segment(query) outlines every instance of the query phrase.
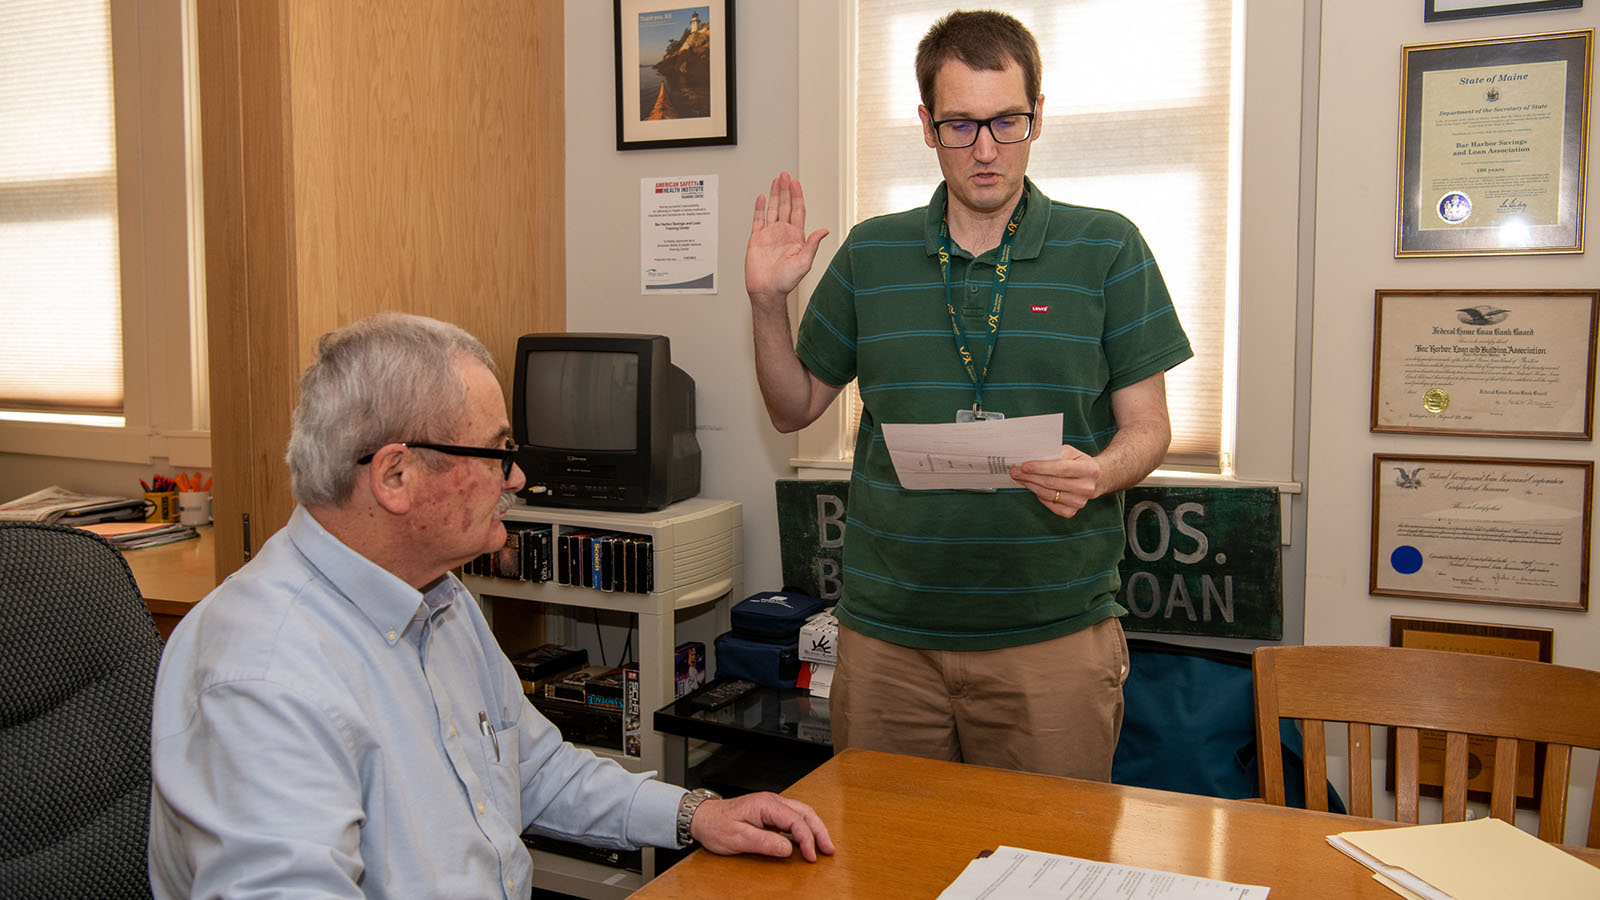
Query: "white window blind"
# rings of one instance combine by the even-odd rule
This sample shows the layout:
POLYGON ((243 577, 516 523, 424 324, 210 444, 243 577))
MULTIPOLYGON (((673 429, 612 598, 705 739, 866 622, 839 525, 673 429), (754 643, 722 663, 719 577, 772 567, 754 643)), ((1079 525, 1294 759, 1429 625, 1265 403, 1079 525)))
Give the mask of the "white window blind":
POLYGON ((0 162, 0 394, 0 409, 122 415, 123 373, 110 20, 107 0, 8 0, 0 6, 0 162))
MULTIPOLYGON (((1166 464, 1213 472, 1224 468, 1223 434, 1233 403, 1224 388, 1233 245, 1232 161, 1235 0, 1044 0, 1006 3, 1003 8, 1028 26, 1039 42, 1043 62, 1044 126, 1030 156, 1029 176, 1055 201, 1113 209, 1133 219, 1154 251, 1196 356, 1166 374, 1173 440, 1166 464)), ((935 153, 924 145, 917 110, 920 100, 914 72, 915 46, 934 20, 952 8, 948 0, 857 0, 852 222, 925 204, 941 178, 935 153)))

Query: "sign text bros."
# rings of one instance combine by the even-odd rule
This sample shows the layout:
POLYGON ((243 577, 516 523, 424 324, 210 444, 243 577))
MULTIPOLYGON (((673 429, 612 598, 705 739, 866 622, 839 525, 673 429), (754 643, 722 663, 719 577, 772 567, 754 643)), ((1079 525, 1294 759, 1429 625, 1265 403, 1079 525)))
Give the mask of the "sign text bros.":
MULTIPOLYGON (((1124 504, 1127 546, 1120 568, 1123 583, 1118 599, 1131 612, 1122 622, 1128 631, 1175 633, 1280 641, 1283 625, 1279 497, 1276 488, 1135 487, 1125 492, 1124 504)), ((843 590, 842 563, 848 482, 781 480, 777 484, 783 585, 833 603, 843 590)))

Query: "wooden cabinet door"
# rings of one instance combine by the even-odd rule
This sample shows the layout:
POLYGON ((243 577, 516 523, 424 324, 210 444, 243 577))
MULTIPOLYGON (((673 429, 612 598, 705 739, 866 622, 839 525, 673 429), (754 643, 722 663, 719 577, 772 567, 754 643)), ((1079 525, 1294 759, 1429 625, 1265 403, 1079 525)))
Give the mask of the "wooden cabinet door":
POLYGON ((322 333, 371 313, 399 309, 453 321, 481 339, 507 375, 517 336, 531 331, 561 331, 565 326, 562 0, 340 0, 232 0, 200 4, 197 22, 201 89, 217 559, 219 579, 235 569, 286 521, 293 507, 284 455, 299 377, 322 333))

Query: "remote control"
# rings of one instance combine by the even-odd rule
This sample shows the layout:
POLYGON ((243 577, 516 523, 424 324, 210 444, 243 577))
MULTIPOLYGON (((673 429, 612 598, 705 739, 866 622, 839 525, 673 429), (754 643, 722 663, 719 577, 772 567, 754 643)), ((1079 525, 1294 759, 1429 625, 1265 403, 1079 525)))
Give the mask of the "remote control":
POLYGON ((699 710, 708 711, 720 709, 759 687, 756 683, 743 680, 734 680, 713 686, 702 691, 691 699, 691 705, 699 710))

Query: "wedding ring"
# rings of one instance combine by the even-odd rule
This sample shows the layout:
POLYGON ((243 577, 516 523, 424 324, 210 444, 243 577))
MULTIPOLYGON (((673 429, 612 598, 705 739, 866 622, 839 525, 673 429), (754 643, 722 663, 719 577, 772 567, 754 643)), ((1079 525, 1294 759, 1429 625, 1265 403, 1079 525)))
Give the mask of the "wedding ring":
POLYGON ((1059 501, 1060 494, 1059 490, 1056 490, 1053 498, 1052 502, 1058 503, 1059 501))

